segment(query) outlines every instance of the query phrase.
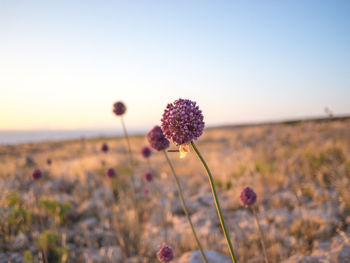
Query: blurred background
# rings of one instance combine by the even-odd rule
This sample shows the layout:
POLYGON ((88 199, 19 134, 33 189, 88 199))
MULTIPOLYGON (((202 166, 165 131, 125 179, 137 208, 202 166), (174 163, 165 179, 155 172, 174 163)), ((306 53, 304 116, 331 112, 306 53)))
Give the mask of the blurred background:
POLYGON ((112 104, 121 99, 128 107, 126 122, 132 133, 143 132, 158 124, 166 104, 180 97, 195 100, 203 111, 207 126, 272 121, 324 116, 326 106, 337 116, 350 114, 350 33, 350 1, 136 1, 35 1, 5 0, 0 2, 0 143, 11 143, 25 141, 115 134, 119 124, 112 112, 112 104))
POLYGON ((207 1, 203 0, 149 1, 74 1, 0 0, 0 263, 102 263, 111 262, 134 263, 156 263, 159 245, 166 242, 175 252, 175 263, 196 263, 199 253, 179 197, 169 159, 177 173, 193 224, 210 263, 231 262, 211 192, 216 187, 231 242, 240 263, 265 263, 264 246, 270 263, 350 262, 350 29, 350 1, 294 0, 207 1), (209 184, 205 170, 192 149, 185 158, 179 158, 176 145, 170 143, 168 158, 163 153, 150 150, 145 134, 160 122, 165 106, 180 97, 198 102, 207 128, 195 142, 213 175, 213 185, 209 184), (240 203, 241 190, 249 185, 257 195, 256 206, 248 208, 240 203), (115 101, 123 101, 128 109, 121 119, 111 112, 115 101), (121 120, 126 120, 126 129, 132 136, 124 138, 121 120))

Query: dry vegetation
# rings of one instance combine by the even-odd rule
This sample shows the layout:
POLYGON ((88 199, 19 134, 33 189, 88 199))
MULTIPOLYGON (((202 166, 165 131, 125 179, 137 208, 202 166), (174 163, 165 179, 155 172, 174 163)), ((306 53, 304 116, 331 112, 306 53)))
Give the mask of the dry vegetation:
MULTIPOLYGON (((130 138, 135 159, 135 173, 137 192, 136 208, 132 197, 126 144, 123 138, 115 138, 0 146, 0 262, 40 262, 40 251, 45 251, 50 262, 157 262, 155 254, 159 244, 165 241, 174 248, 176 260, 180 262, 188 262, 189 252, 197 249, 177 196, 176 187, 165 159, 161 153, 154 153, 151 157, 153 182, 146 182, 143 177, 148 168, 147 162, 140 155, 141 146, 148 145, 143 135, 130 138), (35 184, 31 176, 34 167, 39 167, 45 174, 40 182, 38 208, 35 198, 35 184), (107 167, 116 168, 117 176, 112 180, 105 176, 107 167), (103 142, 107 142, 111 150, 107 153, 101 153, 100 148, 103 142), (46 158, 52 158, 52 166, 46 164, 46 158)), ((252 186, 258 194, 258 213, 267 244, 267 249, 271 262, 350 262, 350 120, 337 121, 307 122, 234 128, 208 129, 198 141, 198 145, 212 171, 225 217, 239 262, 263 262, 259 238, 251 211, 241 206, 239 202, 239 191, 246 185, 252 186)), ((177 153, 170 154, 183 186, 187 204, 204 249, 227 255, 228 251, 218 220, 205 171, 192 151, 185 159, 179 159, 177 153)))

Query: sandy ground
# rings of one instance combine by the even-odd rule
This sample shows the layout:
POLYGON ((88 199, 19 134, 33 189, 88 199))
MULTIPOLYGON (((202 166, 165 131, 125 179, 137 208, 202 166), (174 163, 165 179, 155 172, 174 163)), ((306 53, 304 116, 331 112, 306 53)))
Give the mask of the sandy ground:
MULTIPOLYGON (((131 142, 135 165, 134 173, 129 168, 126 141, 122 138, 108 138, 0 146, 0 222, 0 262, 41 262, 44 250, 50 262, 158 262, 156 255, 159 244, 166 242, 174 249, 176 262, 201 262, 199 256, 196 260, 196 246, 179 201, 174 180, 163 153, 153 152, 149 164, 140 154, 141 147, 148 144, 144 136, 133 136, 131 142), (44 177, 38 182, 33 182, 31 175, 35 167, 41 169, 44 177), (106 176, 106 170, 111 167, 115 169, 117 176, 112 180, 106 176), (153 181, 147 182, 143 177, 147 171, 152 171, 153 181), (132 176, 136 185, 136 209, 132 189, 132 176), (101 145, 105 142, 110 147, 107 153, 101 152, 101 145), (52 161, 51 166, 45 162, 49 157, 52 161)), ((250 185, 258 195, 257 212, 266 241, 267 251, 270 262, 350 262, 350 120, 317 122, 307 121, 298 123, 207 129, 196 143, 213 173, 223 212, 239 262, 264 262, 259 236, 251 210, 240 205, 239 194, 244 186, 250 185)), ((180 159, 178 153, 169 153, 182 185, 187 205, 204 249, 213 254, 209 262, 229 262, 229 254, 216 212, 206 172, 192 150, 185 159, 180 159)), ((169 149, 178 149, 172 144, 169 149)))

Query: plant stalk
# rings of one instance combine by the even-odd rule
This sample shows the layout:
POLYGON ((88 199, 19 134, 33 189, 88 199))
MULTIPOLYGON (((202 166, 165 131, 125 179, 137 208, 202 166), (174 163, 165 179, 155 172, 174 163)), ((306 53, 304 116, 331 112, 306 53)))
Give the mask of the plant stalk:
POLYGON ((185 214, 189 223, 196 242, 204 261, 204 262, 208 263, 208 261, 203 250, 198 238, 195 230, 193 225, 189 214, 184 200, 182 189, 180 183, 173 166, 165 150, 163 150, 164 154, 171 169, 175 179, 180 200, 185 214))
POLYGON ((134 165, 133 158, 130 141, 126 127, 123 117, 122 115, 121 117, 121 121, 124 133, 124 135, 127 141, 128 146, 128 150, 129 156, 130 167, 132 171, 131 176, 133 191, 134 197, 136 201, 136 189, 134 175, 134 165))
POLYGON ((256 211, 255 206, 252 206, 252 209, 256 223, 259 233, 261 242, 261 243, 263 250, 265 261, 266 263, 270 263, 269 262, 267 255, 265 244, 264 236, 260 225, 256 211))
POLYGON ((230 252, 233 262, 237 263, 237 261, 234 253, 233 248, 224 220, 221 210, 219 202, 217 195, 215 186, 213 178, 208 166, 207 165, 204 159, 197 148, 193 141, 191 141, 191 144, 198 157, 206 170, 209 180, 214 200, 219 218, 220 220, 221 226, 225 236, 230 252))
MULTIPOLYGON (((39 192, 40 182, 34 182, 34 189, 36 204, 38 212, 39 219, 40 223, 40 232, 43 233, 44 229, 43 219, 42 218, 40 206, 39 196, 39 192), (39 185, 39 186, 37 185, 38 183, 39 185)), ((45 263, 49 263, 49 261, 48 261, 45 249, 43 247, 42 252, 44 260, 45 263)))
POLYGON ((151 172, 151 164, 149 156, 147 159, 147 165, 150 172, 151 172))

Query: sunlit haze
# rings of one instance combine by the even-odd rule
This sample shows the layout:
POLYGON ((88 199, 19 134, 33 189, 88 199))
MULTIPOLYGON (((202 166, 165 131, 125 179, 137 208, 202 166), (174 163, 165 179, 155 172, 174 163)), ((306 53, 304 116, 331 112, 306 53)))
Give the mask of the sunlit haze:
POLYGON ((125 119, 130 129, 144 129, 159 123, 165 105, 180 97, 195 100, 203 111, 206 124, 211 125, 322 116, 326 105, 336 114, 350 114, 350 1, 106 1, 0 1, 0 130, 55 129, 109 129, 121 125, 111 111, 113 102, 122 100, 128 107, 125 119))

